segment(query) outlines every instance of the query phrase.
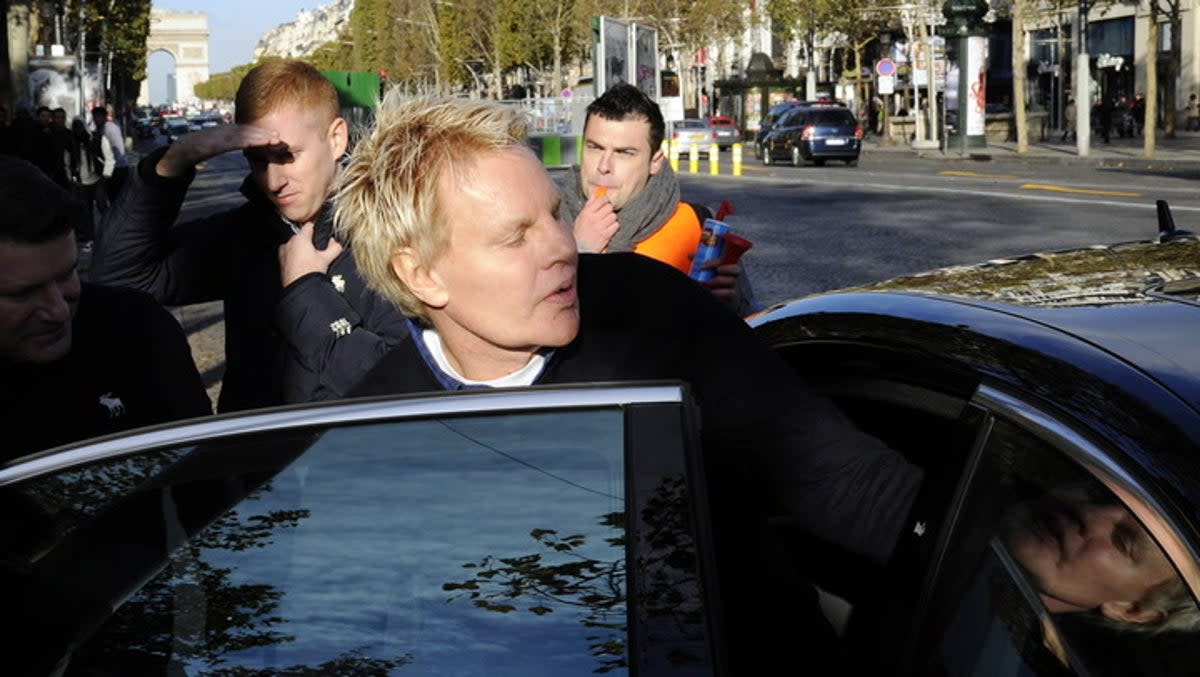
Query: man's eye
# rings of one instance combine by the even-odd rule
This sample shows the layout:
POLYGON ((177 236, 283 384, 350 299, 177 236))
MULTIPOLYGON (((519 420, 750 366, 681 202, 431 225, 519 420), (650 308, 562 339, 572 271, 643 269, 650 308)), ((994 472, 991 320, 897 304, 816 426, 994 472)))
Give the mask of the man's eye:
POLYGON ((1123 554, 1130 559, 1136 561, 1138 558, 1138 532, 1128 524, 1120 523, 1114 526, 1113 535, 1114 546, 1123 554))

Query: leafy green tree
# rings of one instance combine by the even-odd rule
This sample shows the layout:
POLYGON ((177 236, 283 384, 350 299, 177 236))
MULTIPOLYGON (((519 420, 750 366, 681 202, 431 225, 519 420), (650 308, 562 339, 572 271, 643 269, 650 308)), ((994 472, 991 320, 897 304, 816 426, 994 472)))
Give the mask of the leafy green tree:
POLYGON ((785 40, 801 38, 811 35, 825 43, 831 38, 851 51, 856 84, 857 101, 866 101, 868 83, 861 79, 865 49, 877 40, 880 33, 899 24, 899 16, 894 4, 881 0, 854 1, 850 0, 767 0, 767 10, 776 33, 785 40))
POLYGON ((240 85, 247 73, 262 62, 279 57, 266 57, 253 63, 238 65, 229 71, 215 74, 210 76, 209 80, 198 84, 195 88, 196 95, 202 98, 213 100, 233 100, 240 85))
POLYGON ((131 96, 135 96, 146 76, 146 41, 150 31, 150 0, 63 0, 64 40, 74 52, 82 35, 88 60, 98 60, 107 65, 112 77, 112 91, 106 93, 107 99, 119 109, 123 109, 131 96))
POLYGON ((307 60, 320 70, 348 71, 353 69, 353 43, 349 29, 345 27, 335 39, 320 45, 307 60))

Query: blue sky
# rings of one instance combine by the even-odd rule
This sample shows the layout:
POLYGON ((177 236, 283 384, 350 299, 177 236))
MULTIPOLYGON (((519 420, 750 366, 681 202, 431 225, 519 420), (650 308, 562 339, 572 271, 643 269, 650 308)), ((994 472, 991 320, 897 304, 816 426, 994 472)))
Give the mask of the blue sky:
MULTIPOLYGON (((313 9, 326 3, 322 0, 151 0, 154 8, 181 11, 202 11, 208 16, 209 35, 210 73, 224 72, 237 65, 250 62, 253 57, 253 49, 263 34, 275 26, 292 21, 301 9, 313 9)), ((173 70, 172 60, 161 52, 151 56, 148 66, 151 100, 157 104, 165 98, 167 73, 173 70)))

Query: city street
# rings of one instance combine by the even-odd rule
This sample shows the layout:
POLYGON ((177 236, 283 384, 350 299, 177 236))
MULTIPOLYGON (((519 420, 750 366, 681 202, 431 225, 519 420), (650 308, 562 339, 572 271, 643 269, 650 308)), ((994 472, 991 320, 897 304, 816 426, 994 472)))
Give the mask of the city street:
POLYGON ((1200 230, 1200 194, 1196 189, 1197 170, 1188 169, 1166 172, 1142 169, 1118 169, 1018 161, 924 160, 907 153, 864 153, 857 168, 831 162, 825 167, 762 166, 755 161, 745 166, 742 177, 691 175, 682 167, 683 197, 714 207, 727 198, 735 210, 725 221, 756 245, 744 258, 760 299, 766 303, 939 267, 1045 250, 1155 237, 1157 230, 1155 200, 1167 199, 1179 228, 1200 230))
MULTIPOLYGON (((729 200, 734 211, 726 220, 734 230, 755 243, 743 260, 760 301, 768 304, 795 297, 950 265, 1090 244, 1153 238, 1157 231, 1155 199, 1168 200, 1179 228, 1200 231, 1200 194, 1196 191, 1197 165, 1175 169, 1100 167, 1002 158, 985 161, 952 158, 922 159, 911 152, 867 151, 856 168, 833 162, 824 167, 763 166, 748 153, 741 178, 730 176, 729 153, 721 153, 721 175, 689 174, 686 160, 680 164, 683 197, 716 209, 722 200, 729 200)), ((248 170, 240 153, 231 153, 213 159, 200 169, 182 214, 184 220, 232 206, 243 200, 237 190, 248 170)), ((215 396, 222 368, 222 330, 219 304, 206 304, 177 311, 192 341, 196 359, 215 396)), ((564 179, 566 171, 551 170, 557 181, 564 179)))

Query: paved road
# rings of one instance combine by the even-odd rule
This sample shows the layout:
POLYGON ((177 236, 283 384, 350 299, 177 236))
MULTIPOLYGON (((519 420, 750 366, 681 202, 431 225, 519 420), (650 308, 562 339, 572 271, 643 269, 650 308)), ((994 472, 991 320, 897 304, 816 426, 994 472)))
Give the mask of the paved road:
POLYGON ((1157 233, 1155 200, 1168 200, 1179 226, 1200 231, 1200 195, 1196 190, 1196 171, 1034 163, 1012 158, 989 161, 927 161, 908 153, 865 153, 858 167, 746 167, 743 178, 682 174, 684 197, 715 207, 725 198, 735 206, 729 224, 757 244, 745 257, 761 301, 769 302, 953 264, 1098 243, 1151 238, 1157 233))
MULTIPOLYGON (((880 148, 869 142, 859 167, 761 167, 748 152, 741 177, 730 176, 730 153, 720 154, 720 175, 690 174, 685 160, 681 174, 684 197, 715 208, 724 199, 731 200, 735 211, 727 220, 733 228, 756 243, 745 259, 760 299, 765 303, 953 264, 1096 243, 1151 238, 1156 232, 1154 199, 1168 199, 1181 227, 1200 231, 1200 195, 1195 187, 1200 174, 1200 135, 1191 135, 1162 153, 1170 160, 1138 158, 1139 149, 1126 139, 1081 160, 1048 143, 1023 156, 1002 144, 972 158, 893 147, 880 148)), ((237 189, 247 170, 240 153, 217 156, 199 171, 181 218, 193 218, 238 204, 237 189)), ((223 329, 220 304, 206 304, 177 309, 214 400, 223 366, 223 329)))

